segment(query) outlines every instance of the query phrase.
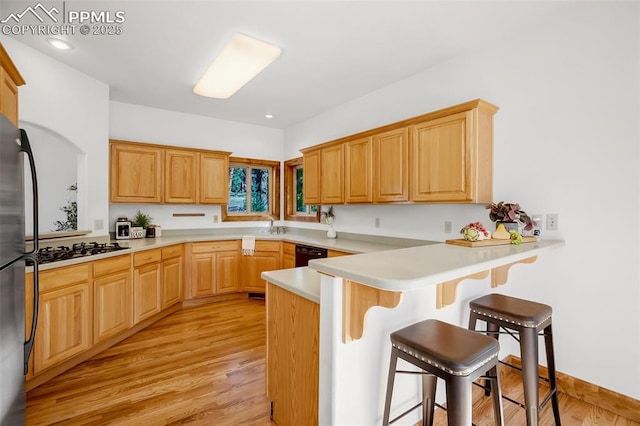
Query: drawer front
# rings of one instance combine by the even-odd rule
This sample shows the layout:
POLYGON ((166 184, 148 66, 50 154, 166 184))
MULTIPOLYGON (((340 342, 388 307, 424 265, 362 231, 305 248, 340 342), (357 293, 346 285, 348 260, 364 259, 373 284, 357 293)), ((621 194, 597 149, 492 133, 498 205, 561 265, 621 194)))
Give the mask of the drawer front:
POLYGON ((240 249, 240 240, 234 240, 232 241, 216 241, 201 243, 193 243, 191 251, 193 253, 203 253, 221 251, 231 251, 240 249))
POLYGON ((152 250, 148 250, 138 253, 134 254, 134 267, 138 267, 142 265, 150 264, 156 262, 160 262, 161 258, 161 249, 156 249, 152 250))
POLYGON ((283 250, 283 254, 286 255, 291 255, 295 256, 295 244, 293 243, 283 242, 282 244, 283 250))
POLYGON ((131 257, 127 254, 128 255, 119 256, 94 262, 93 277, 99 277, 117 272, 129 270, 131 266, 131 257))
POLYGON ((267 241, 261 240, 263 241, 256 241, 255 248, 257 252, 280 252, 281 242, 279 241, 267 241))
POLYGON ((40 292, 44 292, 56 289, 80 282, 88 281, 90 277, 90 262, 79 265, 58 268, 46 271, 41 273, 39 286, 40 292))
POLYGON ((162 255, 162 259, 164 260, 172 258, 181 256, 183 253, 183 246, 184 245, 181 244, 172 246, 168 247, 165 247, 161 249, 162 255))

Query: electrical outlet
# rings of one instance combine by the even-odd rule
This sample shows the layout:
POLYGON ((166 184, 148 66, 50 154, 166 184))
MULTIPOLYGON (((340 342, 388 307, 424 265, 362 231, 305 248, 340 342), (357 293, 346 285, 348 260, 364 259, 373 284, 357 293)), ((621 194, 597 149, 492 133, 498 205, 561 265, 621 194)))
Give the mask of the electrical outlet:
POLYGON ((375 228, 380 228, 380 218, 375 218, 375 228))
POLYGON ((104 227, 104 223, 103 219, 98 219, 94 220, 94 229, 97 230, 102 230, 104 227))
POLYGON ((444 224, 444 233, 447 234, 451 234, 452 232, 452 222, 450 221, 445 221, 444 224))
POLYGON ((549 230, 558 230, 558 214, 547 214, 546 223, 546 229, 549 230))
POLYGON ((219 220, 219 216, 217 215, 213 215, 213 223, 218 223, 219 220))

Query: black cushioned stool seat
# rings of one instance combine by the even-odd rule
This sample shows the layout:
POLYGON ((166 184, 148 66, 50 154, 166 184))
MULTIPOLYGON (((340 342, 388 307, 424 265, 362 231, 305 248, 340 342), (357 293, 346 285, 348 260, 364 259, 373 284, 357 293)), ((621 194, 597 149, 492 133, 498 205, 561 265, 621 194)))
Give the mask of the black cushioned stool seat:
MULTIPOLYGON (((487 325, 487 334, 498 340, 501 328, 518 340, 520 344, 522 367, 522 376, 525 400, 523 404, 506 397, 505 398, 522 406, 526 410, 527 426, 538 426, 539 410, 551 399, 556 425, 561 425, 560 421, 552 333, 552 308, 544 304, 499 294, 490 294, 474 300, 470 302, 470 311, 469 329, 476 330, 476 324, 478 320, 485 321, 487 325), (538 336, 541 332, 544 336, 549 377, 545 380, 549 382, 550 390, 541 405, 539 401, 538 376, 538 336)), ((490 393, 489 386, 486 393, 490 393)))
POLYGON ((383 421, 383 425, 390 424, 389 418, 394 381, 396 372, 419 374, 423 374, 423 389, 422 402, 406 411, 391 422, 396 420, 422 404, 423 410, 423 425, 433 425, 433 414, 435 406, 435 396, 437 376, 446 382, 448 425, 470 426, 472 418, 472 381, 488 372, 494 394, 494 412, 497 424, 503 425, 502 401, 497 370, 499 345, 496 339, 437 320, 425 320, 397 331, 391 334, 392 351, 390 363, 383 421), (422 372, 396 371, 398 357, 420 368, 422 372))

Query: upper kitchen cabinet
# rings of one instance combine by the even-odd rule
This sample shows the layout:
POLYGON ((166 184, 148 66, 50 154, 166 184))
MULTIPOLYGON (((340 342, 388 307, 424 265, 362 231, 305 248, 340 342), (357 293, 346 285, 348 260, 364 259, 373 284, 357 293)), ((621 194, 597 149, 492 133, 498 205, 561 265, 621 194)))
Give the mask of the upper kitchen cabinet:
POLYGON ((321 195, 321 204, 339 204, 344 203, 344 144, 335 144, 337 145, 326 147, 321 149, 320 167, 321 171, 320 189, 321 195))
POLYGON ((229 152, 201 152, 199 155, 199 202, 202 204, 228 204, 228 199, 229 158, 229 152))
POLYGON ((374 163, 374 183, 373 187, 374 193, 373 199, 375 203, 404 202, 408 201, 408 188, 409 164, 408 160, 409 148, 409 134, 407 126, 373 135, 374 163))
POLYGON ((198 153, 194 151, 184 150, 166 149, 164 153, 165 162, 164 177, 164 202, 172 204, 196 204, 198 196, 198 153))
POLYGON ((320 157, 321 149, 313 149, 315 150, 303 151, 303 165, 304 175, 303 198, 304 205, 316 205, 321 203, 320 180, 321 180, 320 157))
POLYGON ((163 149, 153 146, 111 140, 110 145, 111 152, 110 159, 110 203, 162 203, 163 149))
POLYGON ((372 182, 373 170, 373 142, 371 137, 364 138, 351 141, 345 143, 344 151, 345 159, 345 199, 346 203, 371 203, 373 200, 373 186, 372 182))
POLYGON ((483 101, 475 101, 468 104, 466 109, 454 107, 450 110, 443 110, 426 117, 424 121, 411 125, 411 158, 412 162, 411 193, 411 200, 417 202, 454 202, 487 203, 492 201, 493 145, 492 119, 498 108, 483 101))
POLYGON ((2 45, 0 43, 0 112, 8 118, 13 124, 18 125, 18 87, 26 83, 20 74, 2 45))

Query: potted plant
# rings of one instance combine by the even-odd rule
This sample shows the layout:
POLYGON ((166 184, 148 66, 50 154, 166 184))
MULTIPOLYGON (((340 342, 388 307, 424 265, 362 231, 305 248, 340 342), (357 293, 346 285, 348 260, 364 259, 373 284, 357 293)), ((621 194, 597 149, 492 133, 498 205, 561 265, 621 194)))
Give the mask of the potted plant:
POLYGON ((151 223, 152 218, 149 215, 142 213, 139 209, 134 217, 131 221, 131 238, 144 238, 146 233, 146 229, 148 228, 151 223))
POLYGON ((489 210, 489 219, 496 223, 496 228, 500 224, 504 224, 506 230, 511 230, 518 231, 519 224, 520 225, 524 226, 523 230, 528 231, 532 229, 534 225, 532 220, 525 211, 523 211, 518 203, 506 203, 503 201, 496 203, 491 203, 485 207, 489 210))
POLYGON ((338 237, 333 227, 333 225, 335 221, 335 216, 333 212, 333 206, 330 206, 328 210, 327 211, 322 213, 322 215, 324 218, 325 224, 326 222, 329 226, 329 230, 327 232, 327 238, 334 238, 338 237))

